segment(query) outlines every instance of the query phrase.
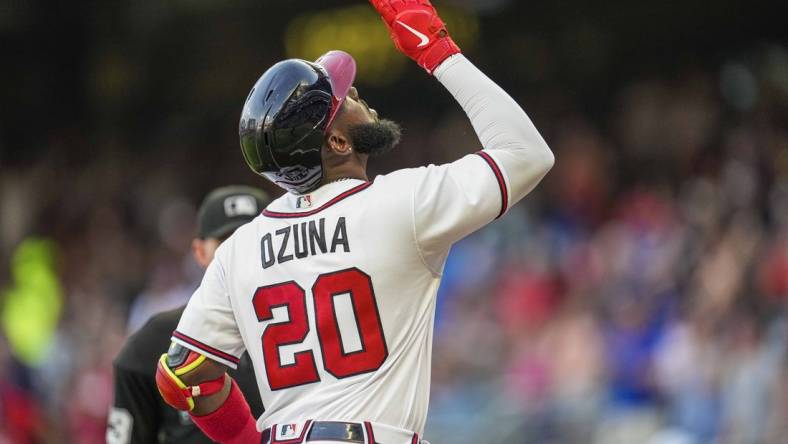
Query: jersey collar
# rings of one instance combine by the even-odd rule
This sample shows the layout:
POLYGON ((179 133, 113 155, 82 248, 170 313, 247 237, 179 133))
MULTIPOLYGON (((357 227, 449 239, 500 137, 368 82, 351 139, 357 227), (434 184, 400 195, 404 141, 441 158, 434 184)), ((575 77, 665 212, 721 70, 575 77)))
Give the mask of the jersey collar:
POLYGON ((343 200, 368 188, 373 183, 357 179, 348 179, 326 184, 310 193, 300 194, 288 193, 271 203, 263 212, 263 216, 274 218, 290 218, 311 216, 343 200))

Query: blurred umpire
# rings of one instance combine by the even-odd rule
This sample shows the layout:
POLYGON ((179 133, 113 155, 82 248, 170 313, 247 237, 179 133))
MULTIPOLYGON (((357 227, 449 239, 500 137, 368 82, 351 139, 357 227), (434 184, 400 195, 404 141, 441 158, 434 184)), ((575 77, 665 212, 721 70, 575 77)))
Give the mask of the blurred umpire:
MULTIPOLYGON (((157 391, 155 380, 155 368, 161 352, 169 346, 171 334, 176 328, 185 306, 154 315, 142 328, 130 337, 114 362, 114 400, 108 420, 107 443, 112 444, 143 443, 212 443, 192 422, 187 412, 180 412, 167 405, 157 391)), ((240 226, 250 221, 260 213, 270 200, 262 191, 246 186, 230 186, 216 189, 207 196, 199 209, 198 222, 199 237, 193 240, 192 251, 194 257, 201 267, 207 268, 213 258, 216 248, 240 226)), ((245 395, 255 418, 262 414, 263 408, 248 355, 244 354, 236 371, 232 375, 245 395)))

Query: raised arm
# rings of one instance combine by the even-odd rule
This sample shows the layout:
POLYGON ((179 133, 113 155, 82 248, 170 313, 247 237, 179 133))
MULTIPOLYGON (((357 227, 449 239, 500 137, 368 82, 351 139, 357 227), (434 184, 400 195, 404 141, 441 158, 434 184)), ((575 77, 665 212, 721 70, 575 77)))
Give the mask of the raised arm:
POLYGON ((468 116, 485 151, 482 153, 486 159, 495 162, 505 177, 509 193, 507 207, 517 202, 530 192, 554 165, 554 156, 546 143, 522 108, 502 89, 477 68, 461 54, 456 54, 445 60, 435 71, 435 76, 455 98, 468 116))
POLYGON ((383 19, 397 48, 438 79, 457 100, 468 116, 481 143, 483 150, 446 165, 432 166, 404 173, 400 185, 412 189, 413 231, 425 264, 437 275, 452 243, 504 214, 508 208, 529 193, 552 167, 555 158, 546 143, 523 110, 511 97, 463 56, 428 0, 370 0, 383 19))
MULTIPOLYGON (((509 195, 507 204, 511 205, 531 191, 550 169, 554 162, 553 154, 531 121, 520 106, 504 91, 463 56, 459 48, 451 38, 444 23, 428 0, 370 0, 383 19, 397 48, 438 79, 456 99, 469 117, 484 149, 494 153, 494 159, 508 180, 509 195)), ((492 160, 483 154, 486 160, 492 160)))

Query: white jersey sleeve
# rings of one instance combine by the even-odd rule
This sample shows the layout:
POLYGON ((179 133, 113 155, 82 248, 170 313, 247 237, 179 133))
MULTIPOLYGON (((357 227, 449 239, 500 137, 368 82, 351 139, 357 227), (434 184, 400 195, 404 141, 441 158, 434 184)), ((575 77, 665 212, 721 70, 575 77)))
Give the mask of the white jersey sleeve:
POLYGON ((245 348, 236 322, 226 281, 226 275, 221 258, 222 246, 220 246, 213 260, 207 269, 200 285, 190 299, 172 336, 173 341, 223 364, 235 369, 245 348))
POLYGON ((554 157, 546 143, 523 110, 509 95, 460 54, 447 59, 436 71, 435 75, 461 105, 470 120, 485 150, 469 155, 449 164, 412 170, 414 234, 426 264, 437 275, 451 244, 505 213, 508 208, 529 193, 539 182, 554 164, 554 157))

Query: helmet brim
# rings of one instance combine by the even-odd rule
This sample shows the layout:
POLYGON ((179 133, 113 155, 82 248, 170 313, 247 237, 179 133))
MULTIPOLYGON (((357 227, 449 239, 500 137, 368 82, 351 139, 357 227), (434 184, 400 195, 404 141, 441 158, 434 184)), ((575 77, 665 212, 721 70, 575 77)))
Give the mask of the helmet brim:
POLYGON ((354 82, 356 74, 356 63, 352 56, 344 51, 337 50, 333 50, 326 53, 317 59, 315 63, 320 66, 327 72, 332 88, 332 107, 326 129, 332 124, 335 117, 345 100, 351 87, 354 82))

